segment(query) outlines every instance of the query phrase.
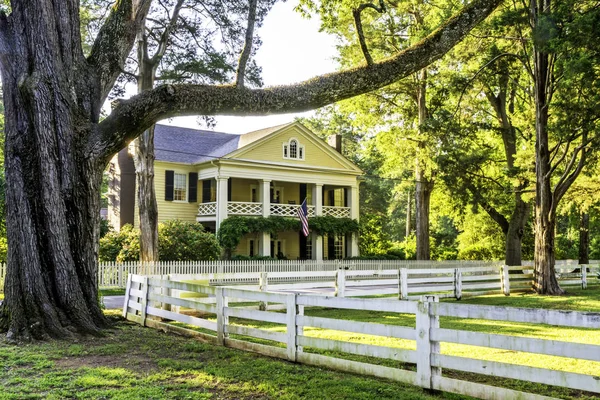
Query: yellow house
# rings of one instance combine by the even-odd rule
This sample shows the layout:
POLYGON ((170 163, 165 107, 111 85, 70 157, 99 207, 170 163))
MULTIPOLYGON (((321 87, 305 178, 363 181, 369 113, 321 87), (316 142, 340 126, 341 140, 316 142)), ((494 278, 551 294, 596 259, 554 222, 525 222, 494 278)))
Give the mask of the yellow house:
MULTIPOLYGON (((297 210, 305 198, 308 205, 308 216, 329 216, 359 219, 358 180, 363 171, 340 154, 339 137, 333 137, 333 144, 337 149, 329 145, 300 123, 295 122, 239 135, 197 130, 157 124, 155 131, 155 188, 160 222, 173 219, 201 222, 209 231, 218 231, 221 222, 230 216, 279 216, 297 218, 297 210)), ((357 234, 340 237, 324 237, 311 233, 307 238, 300 232, 282 232, 272 239, 268 233, 252 234, 243 238, 235 250, 236 254, 245 255, 284 256, 289 259, 332 259, 358 256, 357 234)), ((117 229, 126 223, 138 224, 134 163, 126 149, 112 159, 109 168, 109 221, 117 229)))

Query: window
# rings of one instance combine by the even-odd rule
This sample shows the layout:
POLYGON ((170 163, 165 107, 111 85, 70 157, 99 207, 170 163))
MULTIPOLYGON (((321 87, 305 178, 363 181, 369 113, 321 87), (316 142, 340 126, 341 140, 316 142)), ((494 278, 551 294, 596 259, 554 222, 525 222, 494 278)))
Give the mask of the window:
POLYGON ((305 156, 305 151, 304 146, 300 144, 298 140, 292 137, 288 142, 283 142, 283 158, 286 159, 304 160, 305 156))
POLYGON ((174 180, 173 201, 187 201, 186 196, 186 175, 184 174, 174 173, 174 180))
POLYGON ((309 259, 308 260, 312 259, 312 236, 310 236, 306 238, 306 246, 305 259, 309 259))
POLYGON ((342 235, 335 235, 334 238, 334 253, 333 258, 337 259, 341 259, 343 258, 344 238, 342 235))

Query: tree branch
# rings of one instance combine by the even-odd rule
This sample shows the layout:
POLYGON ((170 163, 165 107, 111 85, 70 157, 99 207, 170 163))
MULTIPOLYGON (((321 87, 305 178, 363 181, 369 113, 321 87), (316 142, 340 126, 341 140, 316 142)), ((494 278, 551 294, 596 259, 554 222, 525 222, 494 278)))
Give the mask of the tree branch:
POLYGON ((358 8, 353 9, 352 13, 354 18, 355 25, 361 49, 365 58, 367 65, 373 65, 373 60, 369 52, 364 35, 361 18, 361 12, 367 8, 371 8, 375 10, 380 13, 384 13, 386 11, 384 1, 380 0, 379 7, 378 7, 372 3, 364 3, 360 4, 358 8))
POLYGON ((100 104, 104 101, 122 70, 126 58, 130 53, 134 43, 138 29, 148 12, 152 0, 120 0, 114 6, 96 38, 89 56, 88 61, 97 71, 100 88, 100 104))
POLYGON ((162 32, 161 37, 158 43, 158 47, 153 57, 151 58, 150 63, 155 67, 160 61, 166 52, 167 46, 171 32, 175 26, 179 17, 179 15, 185 0, 178 0, 175 6, 174 5, 173 13, 167 25, 162 32))
POLYGON ((347 70, 324 75, 293 85, 272 87, 263 89, 249 89, 232 85, 217 86, 201 85, 164 85, 137 95, 120 103, 110 115, 100 123, 94 135, 90 136, 88 144, 89 156, 107 160, 145 129, 161 119, 177 116, 192 115, 262 115, 305 111, 321 107, 325 105, 384 87, 416 72, 440 58, 467 35, 469 31, 493 11, 503 0, 475 0, 423 40, 391 57, 368 66, 364 65, 347 70))
POLYGON ((249 2, 248 19, 244 46, 238 62, 238 66, 236 74, 236 85, 240 88, 244 86, 244 79, 247 63, 249 59, 251 53, 253 41, 253 34, 256 20, 256 16, 257 0, 250 0, 249 2))

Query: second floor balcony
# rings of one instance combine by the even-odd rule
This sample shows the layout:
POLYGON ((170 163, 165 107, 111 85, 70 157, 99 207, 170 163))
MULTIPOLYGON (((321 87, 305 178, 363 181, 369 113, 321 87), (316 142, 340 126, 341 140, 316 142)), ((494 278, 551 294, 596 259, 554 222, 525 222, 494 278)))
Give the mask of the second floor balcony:
MULTIPOLYGON (((239 202, 229 201, 227 204, 227 216, 263 216, 263 203, 259 202, 239 202)), ((269 215, 287 217, 297 217, 298 209, 301 205, 293 204, 269 203, 269 215)), ((338 218, 350 218, 351 214, 350 207, 330 206, 322 206, 322 216, 332 216, 338 218)), ((198 217, 216 217, 217 211, 217 202, 208 202, 199 204, 198 213, 198 217)), ((312 217, 316 216, 315 210, 315 206, 307 206, 308 212, 308 216, 312 217)))

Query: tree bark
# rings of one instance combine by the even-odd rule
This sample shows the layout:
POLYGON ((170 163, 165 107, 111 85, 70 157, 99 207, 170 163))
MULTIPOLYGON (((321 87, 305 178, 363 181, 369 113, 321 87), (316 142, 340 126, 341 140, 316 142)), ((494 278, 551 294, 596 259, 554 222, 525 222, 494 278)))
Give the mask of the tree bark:
POLYGON ((2 77, 6 128, 5 157, 8 244, 8 267, 5 282, 5 300, 0 309, 0 328, 8 331, 7 338, 12 341, 52 337, 60 338, 69 337, 76 333, 97 334, 107 325, 99 304, 97 285, 97 261, 100 215, 100 186, 105 161, 88 157, 85 141, 99 115, 98 94, 100 90, 96 73, 82 57, 78 24, 70 24, 69 17, 79 12, 78 2, 62 2, 59 6, 47 1, 15 3, 10 23, 3 18, 2 44, 13 51, 9 58, 5 52, 0 60, 2 77))
POLYGON ((407 202, 406 221, 406 226, 405 237, 407 238, 409 237, 411 233, 412 228, 411 230, 412 210, 412 198, 411 191, 409 190, 407 198, 407 202))
MULTIPOLYGON (((427 167, 427 156, 424 141, 422 138, 417 145, 417 155, 415 171, 416 186, 415 197, 416 233, 416 260, 430 260, 429 230, 430 199, 433 188, 433 182, 426 171, 427 167)), ((419 136, 424 136, 423 128, 427 118, 427 69, 422 69, 418 74, 417 104, 418 110, 419 136)))
POLYGON ((52 337, 69 337, 76 333, 97 334, 107 324, 98 302, 97 265, 100 212, 100 190, 102 174, 108 160, 131 140, 160 120, 170 116, 198 114, 227 114, 260 115, 308 109, 374 90, 415 72, 444 54, 497 6, 501 0, 475 0, 459 14, 414 47, 382 62, 324 76, 296 85, 254 90, 229 86, 187 85, 167 85, 146 91, 131 99, 117 104, 110 116, 100 122, 100 109, 122 69, 152 0, 120 0, 112 7, 87 59, 82 54, 78 0, 38 0, 33 1, 13 1, 11 15, 0 14, 0 71, 2 76, 6 129, 5 156, 7 194, 8 268, 5 283, 5 299, 0 308, 0 330, 7 330, 9 340, 52 337))
POLYGON ((589 264, 589 212, 581 212, 580 217, 579 240, 579 264, 589 264))
MULTIPOLYGON (((154 143, 154 124, 133 141, 134 147, 133 157, 135 168, 140 234, 140 261, 145 262, 159 262, 158 235, 158 211, 154 183, 154 162, 155 158, 154 143)), ((140 31, 138 41, 138 63, 139 67, 138 88, 139 93, 153 89, 154 85, 156 69, 156 63, 147 56, 147 40, 140 31)))

